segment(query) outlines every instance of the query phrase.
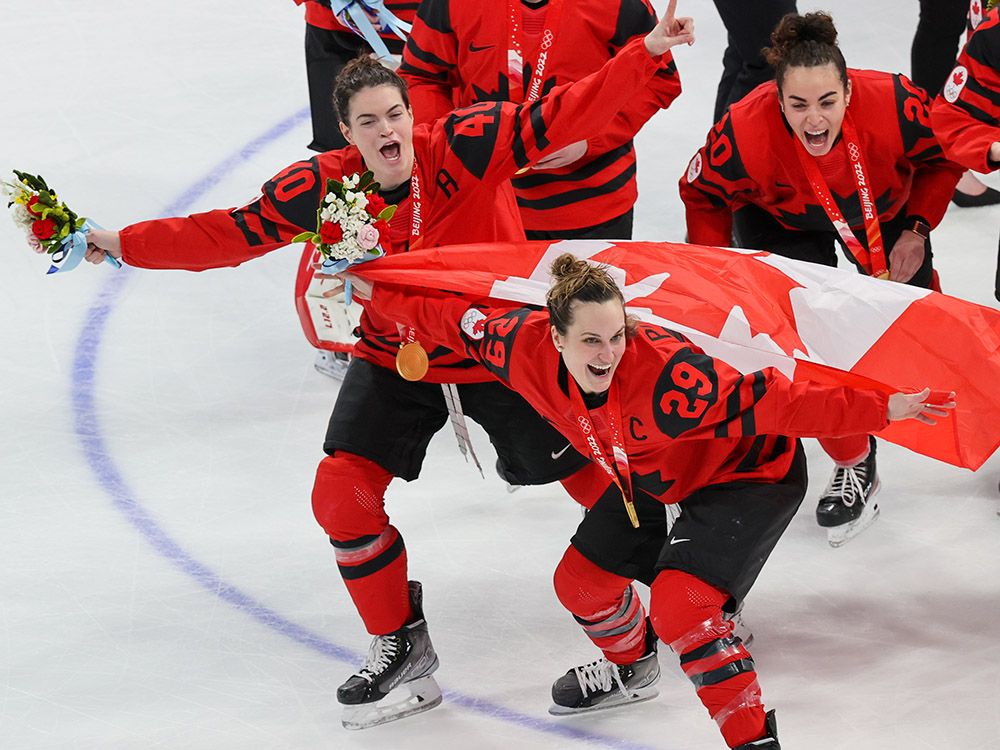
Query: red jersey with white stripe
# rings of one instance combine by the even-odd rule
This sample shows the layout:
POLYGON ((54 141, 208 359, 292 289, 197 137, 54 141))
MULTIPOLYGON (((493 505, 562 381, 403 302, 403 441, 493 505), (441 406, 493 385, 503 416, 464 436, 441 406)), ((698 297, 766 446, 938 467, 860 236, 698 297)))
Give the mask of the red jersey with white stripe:
POLYGON ((935 100, 932 109, 932 122, 935 132, 945 151, 950 158, 966 167, 981 172, 987 172, 999 168, 1000 164, 988 161, 988 151, 993 142, 1000 141, 1000 10, 994 8, 983 19, 974 33, 970 36, 941 92, 935 100))
MULTIPOLYGON (((847 435, 876 432, 887 426, 887 395, 875 391, 791 381, 772 367, 744 375, 721 361, 708 356, 680 334, 653 324, 639 323, 613 376, 619 396, 623 441, 633 485, 665 503, 676 503, 703 486, 732 481, 776 481, 788 474, 795 448, 794 437, 847 435)), ((552 343, 548 313, 522 308, 493 308, 471 304, 465 299, 429 291, 375 284, 371 304, 440 344, 469 354, 498 379, 520 394, 584 456, 593 455, 578 422, 569 393, 577 387, 552 343)), ((590 409, 589 418, 603 442, 606 456, 610 451, 608 405, 590 409)))
MULTIPOLYGON (((780 111, 776 83, 764 83, 730 108, 727 114, 713 127, 704 146, 695 154, 679 184, 685 206, 690 243, 723 246, 731 245, 732 211, 750 203, 764 210, 789 230, 833 231, 831 221, 815 195, 796 153, 795 137, 780 111)), ((902 75, 873 71, 849 69, 852 92, 848 110, 857 129, 868 178, 880 221, 892 219, 903 209, 909 215, 922 217, 934 228, 940 221, 963 169, 946 158, 930 127, 930 102, 925 92, 902 75)), ((838 207, 864 247, 868 247, 861 202, 844 140, 840 137, 826 156, 814 157, 838 207)))
MULTIPOLYGON (((564 3, 546 46, 540 90, 543 94, 558 85, 576 81, 598 69, 632 39, 646 34, 656 24, 656 15, 646 0, 553 0, 537 9, 521 3, 524 71, 520 81, 510 79, 508 55, 511 44, 507 0, 493 0, 484 3, 449 0, 423 0, 404 52, 400 74, 407 80, 416 121, 431 121, 457 106, 483 101, 525 101, 535 71, 528 64, 543 59, 538 49, 556 2, 564 3)), ((638 91, 614 120, 587 139, 587 153, 578 161, 560 169, 529 171, 513 180, 525 227, 530 230, 551 231, 587 228, 620 217, 632 207, 637 197, 635 155, 631 139, 654 113, 668 106, 682 90, 674 61, 668 52, 662 68, 644 89, 638 91)))
MULTIPOLYGON (((414 128, 413 145, 417 162, 420 192, 420 217, 415 219, 413 194, 402 201, 391 223, 391 238, 383 246, 388 254, 408 251, 413 229, 419 229, 420 242, 426 247, 460 243, 524 240, 524 235, 509 180, 515 172, 545 154, 584 137, 601 125, 657 72, 661 61, 651 58, 641 39, 630 44, 604 68, 575 84, 558 88, 533 104, 486 102, 452 112, 448 117, 414 128)), ((297 233, 316 230, 316 214, 327 178, 341 179, 366 170, 359 151, 351 146, 292 164, 263 185, 261 197, 241 208, 209 211, 184 218, 161 219, 134 224, 121 231, 123 258, 129 265, 149 268, 199 270, 237 265, 288 244, 297 233)), ((392 369, 400 340, 395 322, 366 310, 361 319, 362 337, 355 347, 355 355, 392 369)), ((425 379, 429 382, 483 382, 490 377, 472 361, 440 347, 429 351, 431 368, 425 379)))

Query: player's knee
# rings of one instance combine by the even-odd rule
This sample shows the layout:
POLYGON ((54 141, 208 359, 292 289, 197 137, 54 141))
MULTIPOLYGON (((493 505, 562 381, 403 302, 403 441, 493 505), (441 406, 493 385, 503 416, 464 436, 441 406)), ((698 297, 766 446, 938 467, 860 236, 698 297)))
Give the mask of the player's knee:
POLYGON ((655 631, 660 640, 668 644, 678 654, 727 634, 732 627, 730 622, 723 619, 721 606, 728 600, 728 595, 693 575, 679 570, 665 569, 658 574, 651 588, 650 616, 655 631))
POLYGON ((554 587, 556 595, 562 605, 570 612, 581 617, 591 617, 595 611, 604 609, 620 599, 630 584, 630 580, 605 570, 585 557, 576 547, 570 544, 554 573, 554 587))
POLYGON ((389 523, 384 508, 384 492, 392 478, 391 474, 374 462, 353 454, 339 451, 334 455, 325 457, 318 466, 312 494, 312 505, 315 518, 330 537, 341 541, 381 533, 389 523))

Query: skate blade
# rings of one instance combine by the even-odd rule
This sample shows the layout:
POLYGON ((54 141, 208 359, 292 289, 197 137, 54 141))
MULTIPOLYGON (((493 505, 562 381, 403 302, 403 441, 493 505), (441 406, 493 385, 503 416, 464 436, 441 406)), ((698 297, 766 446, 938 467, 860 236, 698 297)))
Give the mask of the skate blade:
POLYGON ((549 707, 548 712, 552 715, 559 716, 585 713, 621 707, 653 699, 658 696, 658 690, 654 687, 649 686, 630 690, 627 696, 620 695, 589 707, 575 708, 553 704, 549 707))
POLYGON ((427 711, 439 705, 442 701, 441 690, 433 676, 427 676, 403 684, 392 691, 381 700, 376 703, 343 706, 342 719, 343 727, 350 730, 359 730, 369 728, 427 711))
POLYGON ((873 524, 879 515, 879 508, 877 502, 869 500, 859 517, 853 521, 834 527, 828 528, 828 542, 832 548, 839 548, 873 524))

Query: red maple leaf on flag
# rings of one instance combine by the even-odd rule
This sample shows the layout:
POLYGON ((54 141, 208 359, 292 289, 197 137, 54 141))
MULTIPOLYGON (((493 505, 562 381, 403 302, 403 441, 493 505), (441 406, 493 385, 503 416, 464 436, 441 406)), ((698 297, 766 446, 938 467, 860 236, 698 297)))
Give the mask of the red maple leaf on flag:
POLYGON ((964 72, 959 70, 954 72, 952 78, 952 82, 957 86, 963 85, 964 79, 964 72))
POLYGON ((980 6, 978 2, 974 2, 971 7, 971 10, 974 15, 979 15, 981 10, 980 6))

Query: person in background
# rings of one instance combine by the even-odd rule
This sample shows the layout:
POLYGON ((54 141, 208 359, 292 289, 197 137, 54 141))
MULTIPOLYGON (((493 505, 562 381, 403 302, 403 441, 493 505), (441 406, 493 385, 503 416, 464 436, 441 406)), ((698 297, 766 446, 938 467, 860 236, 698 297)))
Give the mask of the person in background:
MULTIPOLYGON (((762 85, 731 108, 712 129, 703 148, 695 154, 680 181, 680 193, 685 205, 689 241, 695 244, 746 247, 831 266, 837 265, 836 243, 845 248, 847 258, 865 274, 927 288, 936 283, 929 234, 943 216, 963 168, 946 159, 930 128, 930 101, 924 91, 899 74, 847 68, 830 15, 819 13, 786 16, 775 30, 767 56, 776 73, 776 82, 762 85)), ((879 488, 874 437, 860 434, 819 440, 836 465, 817 506, 816 517, 834 547, 843 544, 877 519, 878 506, 874 499, 879 488)), ((846 337, 864 332, 844 331, 846 337)))
POLYGON ((771 33, 780 20, 789 13, 797 12, 795 0, 757 0, 751 4, 744 0, 713 0, 727 33, 727 46, 723 55, 723 71, 719 84, 714 107, 713 122, 718 122, 731 104, 737 102, 759 85, 773 79, 774 71, 763 56, 763 48, 768 45, 771 33))
MULTIPOLYGON (((426 0, 422 1, 398 71, 409 84, 416 122, 432 122, 456 105, 465 106, 485 101, 533 102, 557 86, 577 81, 599 68, 632 40, 647 34, 657 21, 648 0, 498 0, 481 4, 454 0, 426 0)), ((636 160, 632 139, 650 116, 667 107, 680 94, 681 86, 675 62, 669 54, 657 74, 612 121, 589 138, 569 145, 515 175, 513 183, 527 238, 542 240, 580 238, 631 239, 633 224, 633 206, 637 199, 636 160)))
MULTIPOLYGON (((947 156, 963 166, 981 172, 991 172, 1000 169, 1000 11, 992 6, 969 37, 941 92, 933 102, 931 120, 934 131, 947 156)), ((995 297, 1000 301, 1000 247, 998 247, 998 262, 995 283, 995 297)))
MULTIPOLYGON (((968 25, 971 30, 982 21, 983 0, 919 0, 919 19, 911 49, 911 80, 926 90, 932 98, 940 93, 954 66, 962 34, 968 25)), ((961 208, 1000 204, 1000 192, 985 185, 970 170, 963 173, 951 200, 961 208)))

